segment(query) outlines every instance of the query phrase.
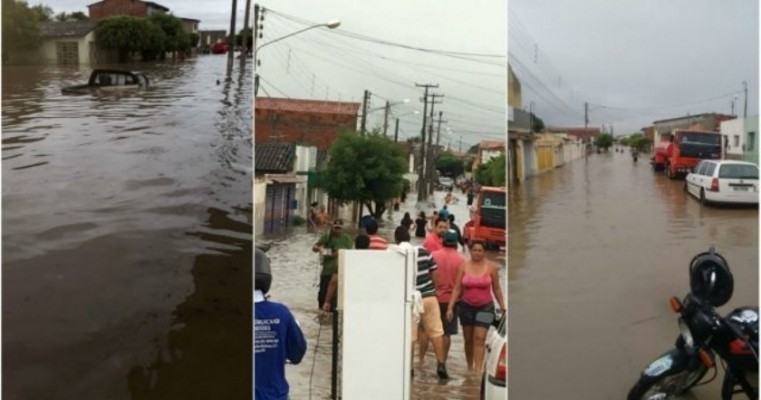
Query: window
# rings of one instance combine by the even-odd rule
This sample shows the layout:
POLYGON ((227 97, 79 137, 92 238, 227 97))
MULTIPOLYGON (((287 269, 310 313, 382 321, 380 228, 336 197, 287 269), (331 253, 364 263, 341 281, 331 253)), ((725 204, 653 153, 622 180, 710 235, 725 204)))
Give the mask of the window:
POLYGON ((714 172, 716 168, 716 164, 714 163, 706 163, 705 173, 703 175, 709 176, 713 176, 714 172))
POLYGON ((705 175, 706 166, 708 163, 709 162, 701 161, 696 167, 696 173, 699 175, 705 175))
POLYGON ((733 147, 737 148, 740 147, 740 136, 738 135, 734 135, 733 138, 733 147))
POLYGON ((76 42, 56 42, 56 56, 58 64, 65 65, 75 65, 79 64, 78 43, 76 42))
POLYGON ((719 171, 719 178, 749 179, 758 179, 759 176, 758 169, 755 165, 739 164, 725 164, 727 165, 722 165, 719 171))

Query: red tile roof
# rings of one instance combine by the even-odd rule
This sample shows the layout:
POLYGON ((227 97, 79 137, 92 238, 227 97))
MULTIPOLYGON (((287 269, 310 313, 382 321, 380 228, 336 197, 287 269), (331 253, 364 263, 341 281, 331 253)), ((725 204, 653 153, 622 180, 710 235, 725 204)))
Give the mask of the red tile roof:
POLYGON ((283 111, 287 111, 309 113, 348 115, 357 116, 361 103, 349 102, 343 102, 316 100, 294 99, 263 97, 256 97, 255 109, 260 110, 283 111))

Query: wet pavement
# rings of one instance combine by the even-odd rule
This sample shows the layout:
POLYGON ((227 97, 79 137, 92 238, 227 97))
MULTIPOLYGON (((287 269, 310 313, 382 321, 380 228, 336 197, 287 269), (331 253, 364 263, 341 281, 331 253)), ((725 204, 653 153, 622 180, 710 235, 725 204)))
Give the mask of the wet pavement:
POLYGON ((2 104, 3 207, 2 236, 3 399, 176 399, 251 398, 251 292, 251 224, 252 106, 250 66, 241 68, 237 59, 228 70, 227 57, 203 56, 182 63, 162 62, 115 66, 143 70, 152 82, 149 88, 138 92, 72 96, 61 94, 60 87, 88 80, 90 67, 3 67, 2 104))
MULTIPOLYGON (((318 256, 310 250, 319 237, 316 233, 307 233, 305 228, 296 228, 289 234, 278 237, 256 237, 257 242, 273 243, 268 253, 272 261, 274 278, 271 290, 272 300, 286 303, 297 317, 308 341, 307 353, 300 365, 289 365, 286 371, 291 390, 289 395, 294 399, 329 399, 331 386, 331 354, 332 332, 329 321, 320 326, 316 302, 319 267, 318 256)), ((453 400, 478 399, 481 377, 467 373, 462 337, 460 333, 453 337, 447 366, 451 380, 440 382, 435 372, 436 362, 431 345, 426 356, 424 369, 416 368, 412 386, 412 399, 453 400)), ((399 211, 384 215, 384 221, 378 233, 393 243, 393 231, 407 210, 414 219, 415 212, 416 194, 412 193, 399 211)), ((465 196, 460 193, 455 193, 460 201, 447 207, 455 216, 455 222, 461 227, 470 219, 465 196)), ((490 252, 486 255, 500 265, 501 277, 505 276, 505 253, 490 252)), ((435 205, 440 208, 445 192, 434 192, 435 205)), ((413 237, 412 244, 421 244, 422 240, 413 237)), ((356 365, 360 365, 367 360, 358 360, 356 365)), ((503 292, 506 287, 503 281, 503 292)))
MULTIPOLYGON (((510 395, 519 399, 624 399, 645 365, 673 346, 679 331, 667 300, 673 295, 682 297, 689 291, 688 264, 694 255, 714 245, 728 261, 735 278, 734 297, 718 311, 724 315, 739 305, 758 305, 758 212, 756 208, 705 208, 682 191, 683 181, 670 181, 660 173, 654 175, 647 162, 633 163, 629 155, 612 152, 580 159, 511 188, 508 216, 509 230, 510 395)), ((722 370, 716 380, 680 398, 718 399, 722 370)))

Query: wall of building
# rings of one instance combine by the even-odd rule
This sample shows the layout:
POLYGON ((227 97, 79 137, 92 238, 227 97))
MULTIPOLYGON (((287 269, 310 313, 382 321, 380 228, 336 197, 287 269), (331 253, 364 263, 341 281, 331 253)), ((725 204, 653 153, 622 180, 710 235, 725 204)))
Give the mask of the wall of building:
POLYGON ((254 202, 253 206, 254 220, 254 230, 255 236, 264 233, 264 219, 265 209, 266 189, 267 185, 266 180, 262 177, 257 177, 254 182, 254 202))
POLYGON ((743 159, 757 164, 759 163, 759 116, 754 116, 752 117, 748 117, 745 121, 745 150, 743 155, 743 159))
POLYGON ((320 149, 328 149, 338 136, 339 130, 343 127, 353 130, 356 125, 356 117, 352 116, 332 114, 316 114, 282 111, 276 113, 269 110, 255 109, 255 140, 262 143, 267 142, 286 142, 313 145, 320 149))
POLYGON ((727 143, 724 147, 725 151, 725 159, 743 159, 743 151, 745 139, 745 121, 739 118, 732 120, 720 122, 720 131, 723 137, 722 143, 727 143))

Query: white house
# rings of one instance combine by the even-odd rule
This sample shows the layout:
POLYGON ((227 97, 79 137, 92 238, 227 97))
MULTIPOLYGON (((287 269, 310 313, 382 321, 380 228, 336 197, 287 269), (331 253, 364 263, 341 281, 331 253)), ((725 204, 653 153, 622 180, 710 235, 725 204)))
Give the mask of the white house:
POLYGON ((723 141, 725 154, 724 158, 742 160, 744 151, 745 144, 746 120, 741 118, 730 120, 720 122, 720 131, 723 137, 723 141))
POLYGON ((95 42, 95 22, 91 21, 69 21, 65 22, 48 22, 40 24, 40 35, 42 39, 42 43, 39 53, 45 63, 70 65, 89 64, 96 62, 98 55, 98 51, 95 42))

